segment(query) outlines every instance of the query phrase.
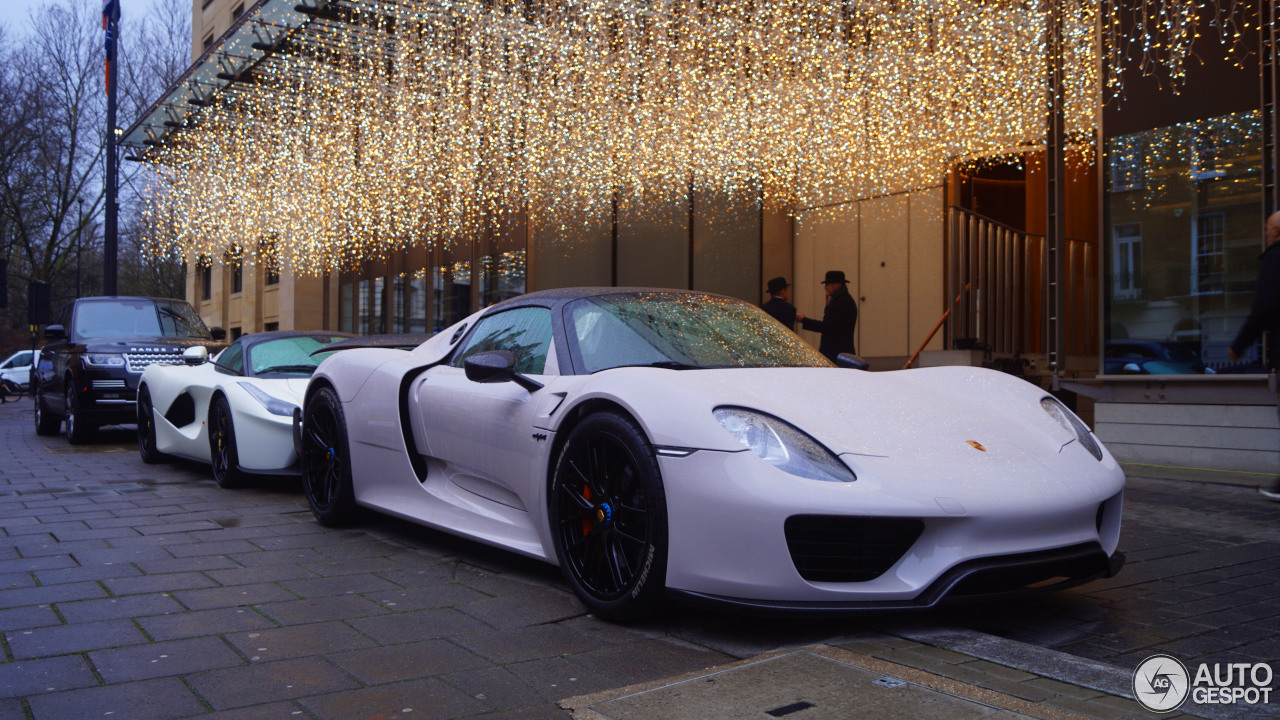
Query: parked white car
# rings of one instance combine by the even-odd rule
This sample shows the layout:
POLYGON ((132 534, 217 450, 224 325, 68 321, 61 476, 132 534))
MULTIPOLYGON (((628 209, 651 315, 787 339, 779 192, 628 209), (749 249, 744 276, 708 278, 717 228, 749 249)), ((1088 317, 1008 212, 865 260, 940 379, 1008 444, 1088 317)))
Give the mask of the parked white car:
POLYGON ((476 313, 413 350, 355 349, 332 354, 311 377, 296 434, 307 501, 320 522, 338 525, 363 506, 558 564, 569 585, 592 613, 617 620, 652 613, 669 594, 694 602, 802 612, 929 607, 945 599, 1034 591, 1078 583, 1117 572, 1124 476, 1116 462, 1075 414, 1041 388, 1004 373, 967 366, 870 373, 855 356, 844 355, 838 368, 757 307, 726 297, 687 291, 581 288, 530 293, 476 313))
POLYGON ((332 343, 352 337, 346 333, 277 331, 241 336, 211 360, 203 347, 190 348, 184 353, 185 365, 150 365, 140 376, 137 402, 139 452, 145 463, 159 462, 168 454, 211 464, 215 480, 224 488, 244 484, 251 475, 297 473, 292 433, 292 413, 299 405, 309 377, 326 353, 313 354, 332 343))
POLYGON ((14 383, 25 389, 30 386, 33 352, 30 350, 23 350, 13 354, 0 363, 0 378, 14 383))

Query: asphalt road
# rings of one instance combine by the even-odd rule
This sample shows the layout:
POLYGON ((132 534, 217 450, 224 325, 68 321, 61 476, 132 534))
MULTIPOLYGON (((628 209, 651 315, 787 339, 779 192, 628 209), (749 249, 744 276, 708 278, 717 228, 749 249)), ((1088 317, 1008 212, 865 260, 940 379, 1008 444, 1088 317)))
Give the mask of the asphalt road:
MULTIPOLYGON (((1249 486, 1170 478, 1129 480, 1121 547, 1130 561, 1118 577, 1028 601, 971 604, 934 611, 861 615, 838 619, 751 618, 676 606, 657 620, 624 628, 588 616, 551 566, 389 518, 372 516, 348 530, 324 529, 312 519, 296 479, 269 479, 246 489, 224 490, 214 485, 207 467, 180 462, 149 466, 138 460, 131 428, 105 430, 97 443, 82 448, 34 435, 29 399, 0 408, 0 638, 0 720, 98 718, 337 718, 568 717, 559 700, 705 670, 783 648, 832 643, 859 652, 883 646, 886 659, 1037 702, 1047 702, 1033 682, 1056 677, 1057 690, 1099 685, 1073 675, 1099 668, 1112 684, 1154 653, 1170 653, 1187 664, 1280 662, 1280 504, 1265 501, 1249 486)), ((1073 711, 1096 717, 1137 717, 1134 702, 1090 692, 1073 711)), ((1275 717, 1269 708, 1213 707, 1196 712, 1216 717, 1275 717)))

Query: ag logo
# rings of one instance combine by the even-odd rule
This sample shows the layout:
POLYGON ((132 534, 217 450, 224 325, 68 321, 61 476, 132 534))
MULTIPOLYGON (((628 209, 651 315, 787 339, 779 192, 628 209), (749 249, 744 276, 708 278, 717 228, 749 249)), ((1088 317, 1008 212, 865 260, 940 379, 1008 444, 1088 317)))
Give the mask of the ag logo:
POLYGON ((1143 707, 1154 712, 1161 713, 1171 712, 1182 705, 1189 693, 1189 674, 1185 666, 1178 660, 1170 655, 1158 654, 1148 658, 1138 665, 1133 676, 1133 686, 1134 696, 1143 707))

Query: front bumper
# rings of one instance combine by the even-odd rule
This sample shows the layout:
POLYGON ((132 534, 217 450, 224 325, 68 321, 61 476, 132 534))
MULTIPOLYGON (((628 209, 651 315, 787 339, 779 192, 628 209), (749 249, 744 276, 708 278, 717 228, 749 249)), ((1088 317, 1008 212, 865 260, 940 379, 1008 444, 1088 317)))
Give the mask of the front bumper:
POLYGON ((1113 573, 1124 560, 1117 552, 1124 474, 1113 465, 1065 462, 1064 468, 1051 469, 1038 462, 1006 462, 989 475, 950 475, 933 467, 931 476, 908 460, 858 459, 856 482, 842 483, 802 480, 772 468, 748 452, 728 453, 702 450, 685 457, 659 457, 668 510, 669 555, 666 585, 674 595, 697 601, 761 609, 827 611, 850 609, 930 607, 949 597, 998 595, 1063 586, 1113 573), (859 582, 807 581, 798 569, 784 529, 788 519, 802 514, 859 520, 865 518, 918 519, 924 526, 917 539, 878 576, 859 582))

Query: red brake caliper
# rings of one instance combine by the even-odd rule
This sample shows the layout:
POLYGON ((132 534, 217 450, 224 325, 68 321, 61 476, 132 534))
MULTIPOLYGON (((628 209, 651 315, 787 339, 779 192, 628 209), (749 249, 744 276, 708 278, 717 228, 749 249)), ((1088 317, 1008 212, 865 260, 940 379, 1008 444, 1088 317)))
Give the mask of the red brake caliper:
MULTIPOLYGON (((582 523, 582 533, 584 537, 588 534, 592 526, 592 522, 590 516, 584 516, 582 523)), ((591 500, 591 492, 588 486, 584 485, 582 493, 582 496, 589 504, 591 500)))

